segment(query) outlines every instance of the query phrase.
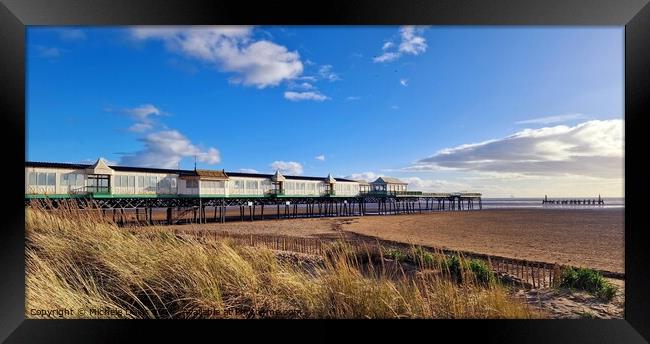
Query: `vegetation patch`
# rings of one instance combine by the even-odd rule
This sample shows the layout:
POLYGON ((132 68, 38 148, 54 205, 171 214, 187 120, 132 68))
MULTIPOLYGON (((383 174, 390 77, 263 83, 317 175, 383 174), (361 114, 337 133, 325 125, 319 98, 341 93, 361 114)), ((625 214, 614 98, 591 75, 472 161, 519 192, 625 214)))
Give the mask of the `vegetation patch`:
MULTIPOLYGON (((539 314, 523 302, 510 296, 505 288, 493 281, 484 284, 468 278, 460 284, 445 274, 392 274, 382 265, 374 265, 370 259, 363 263, 359 258, 364 249, 344 243, 333 244, 321 263, 304 266, 263 247, 251 247, 220 239, 196 240, 189 236, 177 237, 158 227, 145 227, 137 231, 126 230, 105 219, 100 212, 82 211, 67 207, 54 212, 31 208, 26 211, 26 318, 316 318, 536 318, 539 314), (84 310, 73 314, 61 314, 47 311, 59 309, 84 310)), ((462 274, 472 273, 472 263, 467 271, 451 259, 444 259, 439 264, 461 267, 462 274)), ((422 260, 436 262, 439 256, 432 254, 422 260)))
POLYGON ((604 278, 600 272, 591 269, 567 267, 562 271, 559 286, 566 288, 586 291, 602 299, 609 301, 614 297, 618 289, 616 286, 604 279, 604 278))

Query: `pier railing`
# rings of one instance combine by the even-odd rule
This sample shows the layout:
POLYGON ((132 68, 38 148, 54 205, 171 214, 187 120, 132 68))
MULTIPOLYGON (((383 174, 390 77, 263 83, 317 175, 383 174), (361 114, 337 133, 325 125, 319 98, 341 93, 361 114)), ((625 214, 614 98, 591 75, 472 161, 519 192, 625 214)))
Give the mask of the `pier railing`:
POLYGON ((107 186, 85 186, 69 190, 71 194, 75 194, 96 195, 96 194, 103 195, 110 194, 111 192, 111 188, 107 186))

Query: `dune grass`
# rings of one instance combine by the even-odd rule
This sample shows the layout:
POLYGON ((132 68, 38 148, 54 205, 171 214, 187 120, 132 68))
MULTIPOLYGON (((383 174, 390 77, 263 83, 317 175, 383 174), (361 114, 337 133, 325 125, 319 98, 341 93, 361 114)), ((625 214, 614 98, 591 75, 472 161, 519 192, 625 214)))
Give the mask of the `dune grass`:
POLYGON ((584 290, 606 301, 610 301, 615 296, 618 289, 615 285, 605 279, 601 273, 592 269, 567 267, 562 272, 560 279, 560 287, 568 288, 571 289, 584 290))
MULTIPOLYGON (((86 310, 81 314, 63 315, 67 318, 234 318, 282 317, 297 318, 529 318, 539 316, 525 304, 510 297, 506 289, 492 279, 477 284, 477 278, 464 278, 462 283, 444 274, 418 273, 413 276, 390 274, 384 266, 361 262, 345 253, 345 243, 333 248, 325 259, 309 268, 278 258, 276 252, 263 248, 238 245, 229 240, 215 239, 198 241, 189 237, 178 237, 161 228, 149 227, 141 231, 129 231, 102 217, 100 212, 64 207, 54 212, 29 207, 26 213, 26 318, 41 318, 45 311, 60 309, 86 310), (111 309, 119 312, 90 313, 98 309, 111 309)), ((470 267, 462 272, 470 277, 473 273, 470 267)))

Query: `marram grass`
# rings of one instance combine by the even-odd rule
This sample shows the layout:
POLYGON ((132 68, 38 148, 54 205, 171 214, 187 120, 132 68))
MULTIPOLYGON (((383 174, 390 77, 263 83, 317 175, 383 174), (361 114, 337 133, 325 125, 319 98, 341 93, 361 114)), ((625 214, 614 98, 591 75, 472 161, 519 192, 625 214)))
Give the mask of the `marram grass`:
POLYGON ((342 250, 334 250, 323 263, 309 268, 278 258, 277 253, 265 248, 241 246, 227 240, 196 240, 171 234, 163 229, 150 228, 140 231, 129 231, 103 218, 99 212, 63 207, 56 211, 45 211, 39 208, 28 208, 26 214, 26 318, 246 318, 250 317, 329 318, 530 318, 540 316, 522 302, 510 297, 506 289, 497 283, 472 283, 471 278, 460 284, 440 274, 417 273, 413 276, 389 274, 383 265, 369 266, 352 259, 342 250))

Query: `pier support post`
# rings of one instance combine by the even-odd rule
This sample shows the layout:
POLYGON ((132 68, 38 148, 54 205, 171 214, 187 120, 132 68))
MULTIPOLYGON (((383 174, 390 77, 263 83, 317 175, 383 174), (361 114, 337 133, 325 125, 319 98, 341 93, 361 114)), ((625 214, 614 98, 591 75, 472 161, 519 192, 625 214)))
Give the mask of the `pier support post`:
POLYGON ((172 208, 170 207, 168 207, 166 211, 166 220, 168 225, 171 225, 172 223, 172 208))

